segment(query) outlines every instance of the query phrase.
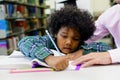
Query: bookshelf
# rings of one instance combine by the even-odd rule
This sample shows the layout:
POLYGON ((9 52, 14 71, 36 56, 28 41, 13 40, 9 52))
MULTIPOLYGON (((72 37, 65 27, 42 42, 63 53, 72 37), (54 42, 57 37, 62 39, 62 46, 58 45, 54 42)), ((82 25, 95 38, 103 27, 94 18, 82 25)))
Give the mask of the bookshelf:
POLYGON ((47 14, 45 14, 45 9, 48 9, 49 7, 49 6, 45 4, 45 1, 47 0, 0 0, 0 25, 5 25, 1 27, 0 28, 0 51, 1 53, 3 49, 3 53, 8 54, 12 50, 17 49, 17 44, 19 40, 26 36, 43 35, 45 34, 46 22, 46 20, 49 15, 47 14))

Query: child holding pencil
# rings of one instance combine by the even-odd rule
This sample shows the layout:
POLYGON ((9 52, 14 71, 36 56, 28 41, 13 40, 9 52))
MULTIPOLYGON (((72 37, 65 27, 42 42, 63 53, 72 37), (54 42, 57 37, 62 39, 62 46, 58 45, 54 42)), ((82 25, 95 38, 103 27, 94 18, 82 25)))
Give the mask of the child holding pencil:
POLYGON ((40 60, 44 61, 50 66, 56 70, 63 70, 68 67, 69 61, 77 58, 90 52, 97 52, 95 51, 103 52, 111 48, 107 45, 103 43, 92 43, 88 45, 83 42, 93 35, 93 33, 95 30, 94 22, 92 17, 89 12, 88 12, 84 10, 78 9, 77 7, 71 6, 67 6, 59 10, 58 10, 51 14, 50 19, 49 19, 47 27, 51 35, 53 40, 61 53, 65 54, 65 56, 54 56, 52 51, 50 50, 52 49, 56 50, 56 49, 49 36, 48 35, 42 36, 28 36, 22 39, 18 44, 18 46, 21 52, 26 56, 39 59, 40 60))

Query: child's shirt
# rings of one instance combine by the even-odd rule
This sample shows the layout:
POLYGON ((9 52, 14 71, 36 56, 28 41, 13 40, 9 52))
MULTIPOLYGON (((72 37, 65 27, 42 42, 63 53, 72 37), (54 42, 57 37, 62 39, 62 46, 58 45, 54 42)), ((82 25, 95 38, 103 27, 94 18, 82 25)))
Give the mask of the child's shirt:
MULTIPOLYGON (((18 47, 22 53, 26 56, 39 59, 40 60, 44 61, 45 58, 50 55, 53 55, 53 52, 50 50, 52 49, 56 50, 49 37, 47 36, 28 36, 26 37, 19 41, 21 42, 18 43, 18 47)), ((107 44, 100 42, 96 42, 92 43, 88 45, 89 44, 80 45, 78 50, 81 49, 83 49, 83 55, 87 54, 91 52, 103 52, 108 50, 111 49, 107 44)), ((53 40, 55 40, 54 37, 53 40)))

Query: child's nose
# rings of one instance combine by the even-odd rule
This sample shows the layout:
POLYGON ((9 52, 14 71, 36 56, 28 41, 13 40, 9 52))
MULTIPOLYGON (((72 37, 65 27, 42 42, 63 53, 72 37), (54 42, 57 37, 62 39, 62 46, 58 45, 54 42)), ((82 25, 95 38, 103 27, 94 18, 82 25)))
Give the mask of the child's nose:
POLYGON ((68 45, 72 44, 72 40, 71 39, 67 39, 66 42, 66 44, 70 44, 68 45))

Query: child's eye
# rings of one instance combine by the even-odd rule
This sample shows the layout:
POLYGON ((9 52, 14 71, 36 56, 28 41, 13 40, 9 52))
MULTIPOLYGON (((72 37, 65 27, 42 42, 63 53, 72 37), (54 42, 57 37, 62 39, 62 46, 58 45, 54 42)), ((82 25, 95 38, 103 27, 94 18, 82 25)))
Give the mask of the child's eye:
POLYGON ((77 38, 72 38, 76 41, 79 41, 81 39, 77 38))
POLYGON ((67 36, 62 36, 63 38, 67 38, 67 36))
POLYGON ((65 35, 60 35, 64 38, 67 38, 67 36, 65 35))

